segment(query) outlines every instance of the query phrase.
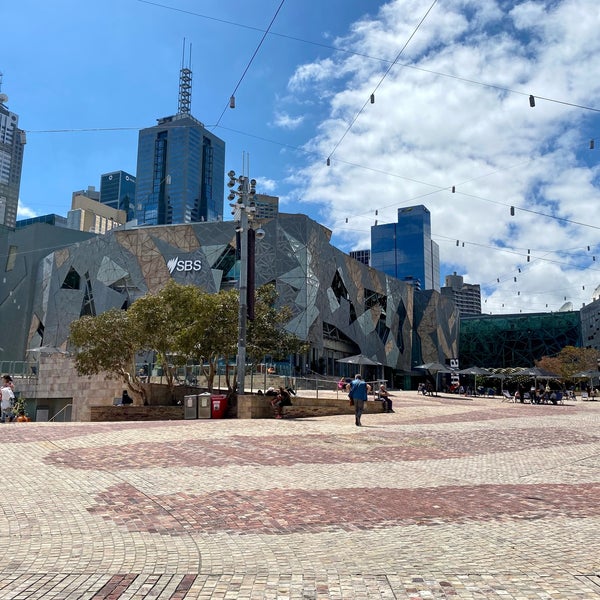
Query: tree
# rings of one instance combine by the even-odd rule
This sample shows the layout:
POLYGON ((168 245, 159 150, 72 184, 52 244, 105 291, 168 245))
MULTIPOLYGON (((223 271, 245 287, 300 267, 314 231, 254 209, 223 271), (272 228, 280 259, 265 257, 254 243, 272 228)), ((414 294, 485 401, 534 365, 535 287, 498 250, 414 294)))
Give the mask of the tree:
POLYGON ((572 346, 566 346, 556 356, 552 357, 546 356, 536 362, 536 366, 543 368, 560 375, 563 379, 573 380, 576 373, 583 371, 594 370, 598 370, 598 361, 600 358, 600 354, 597 350, 590 348, 579 348, 572 346))
POLYGON ((260 362, 267 353, 277 358, 284 358, 292 354, 306 351, 307 344, 294 335, 285 330, 284 326, 293 316, 289 306, 276 307, 277 294, 274 284, 268 284, 260 287, 256 292, 255 311, 255 319, 249 322, 247 340, 247 355, 253 363, 260 362))
POLYGON ((128 312, 118 309, 112 309, 94 317, 85 316, 71 323, 69 341, 77 348, 75 356, 75 368, 80 375, 94 375, 102 372, 106 373, 108 378, 120 379, 132 393, 135 400, 142 404, 146 399, 146 392, 139 379, 137 374, 135 361, 136 355, 142 343, 141 333, 135 322, 130 319, 128 312))
MULTIPOLYGON (((110 377, 119 378, 125 383, 135 398, 146 399, 146 393, 136 371, 135 358, 142 351, 155 351, 172 394, 175 386, 175 369, 191 360, 202 364, 209 390, 212 389, 219 358, 224 357, 227 362, 226 379, 229 390, 233 390, 229 369, 229 359, 237 352, 238 318, 239 304, 237 291, 233 290, 210 294, 192 285, 180 285, 170 280, 161 291, 155 294, 147 294, 135 301, 127 311, 114 309, 93 317, 83 317, 71 324, 70 342, 77 347, 75 365, 80 374, 95 374, 105 371, 110 377)), ((274 308, 277 297, 274 285, 262 286, 256 293, 255 319, 249 323, 247 334, 247 350, 249 359, 255 362, 261 360, 266 353, 282 358, 292 353, 304 351, 305 345, 295 336, 285 331, 282 325, 292 317, 290 307, 274 308)))
POLYGON ((170 280, 164 288, 155 294, 147 294, 134 302, 128 312, 129 317, 141 331, 142 349, 156 352, 158 361, 162 364, 163 372, 171 392, 174 391, 176 367, 186 364, 190 354, 182 344, 183 334, 195 325, 201 316, 200 309, 201 305, 200 298, 206 293, 192 285, 182 285, 170 280))
POLYGON ((216 374, 219 358, 233 356, 237 347, 238 295, 235 289, 214 294, 202 293, 196 298, 195 321, 186 328, 180 331, 178 337, 180 351, 186 356, 200 363, 207 382, 208 389, 212 392, 214 380, 216 374))

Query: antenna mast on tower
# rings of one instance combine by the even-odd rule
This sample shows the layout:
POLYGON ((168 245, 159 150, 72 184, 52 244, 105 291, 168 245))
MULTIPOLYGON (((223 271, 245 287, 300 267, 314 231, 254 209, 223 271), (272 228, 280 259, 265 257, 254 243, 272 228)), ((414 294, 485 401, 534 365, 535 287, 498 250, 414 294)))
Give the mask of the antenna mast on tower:
POLYGON ((189 59, 187 68, 184 66, 185 56, 185 37, 183 43, 182 60, 180 72, 178 108, 178 114, 191 114, 191 96, 192 82, 191 59, 191 43, 189 49, 189 59))

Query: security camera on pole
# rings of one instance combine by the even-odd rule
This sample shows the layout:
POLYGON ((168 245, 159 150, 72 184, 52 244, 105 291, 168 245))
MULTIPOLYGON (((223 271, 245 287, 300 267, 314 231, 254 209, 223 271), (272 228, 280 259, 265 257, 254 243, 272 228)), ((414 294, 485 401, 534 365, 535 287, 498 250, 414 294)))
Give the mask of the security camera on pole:
MULTIPOLYGON (((239 235, 239 254, 240 266, 239 289, 238 345, 237 354, 237 394, 244 394, 246 359, 246 337, 248 310, 250 305, 250 315, 253 319, 254 297, 254 255, 253 248, 255 233, 249 226, 249 221, 253 219, 256 209, 254 198, 256 191, 256 180, 242 175, 236 178, 236 173, 232 170, 228 172, 229 181, 227 185, 230 189, 228 200, 235 201, 230 204, 236 225, 236 231, 239 235), (249 243, 251 247, 252 267, 250 278, 248 273, 249 243), (247 301, 251 293, 250 302, 247 301), (233 189, 237 184, 237 189, 233 189)), ((259 237, 264 237, 264 232, 260 229, 259 237)))

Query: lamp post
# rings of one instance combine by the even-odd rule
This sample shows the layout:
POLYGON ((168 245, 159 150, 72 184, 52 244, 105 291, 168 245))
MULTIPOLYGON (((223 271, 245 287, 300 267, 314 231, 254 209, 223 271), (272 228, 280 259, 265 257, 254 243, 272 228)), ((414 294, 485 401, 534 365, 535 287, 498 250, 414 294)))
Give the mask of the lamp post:
MULTIPOLYGON (((232 170, 228 172, 229 181, 227 185, 231 190, 227 200, 238 200, 231 204, 234 220, 237 224, 236 231, 239 235, 240 246, 239 251, 240 268, 239 283, 238 341, 236 366, 237 372, 237 395, 244 394, 246 358, 246 340, 248 309, 248 260, 249 222, 253 217, 256 210, 253 198, 256 193, 256 180, 242 175, 236 178, 236 173, 232 170), (237 190, 233 189, 237 183, 237 190)), ((254 292, 253 280, 250 287, 252 295, 254 292)))

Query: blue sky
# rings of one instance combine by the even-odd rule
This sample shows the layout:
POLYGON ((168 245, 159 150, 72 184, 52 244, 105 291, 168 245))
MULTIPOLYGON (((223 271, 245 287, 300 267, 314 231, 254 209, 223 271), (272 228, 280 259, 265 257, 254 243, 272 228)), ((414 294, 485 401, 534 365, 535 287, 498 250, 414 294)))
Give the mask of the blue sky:
POLYGON ((28 134, 22 179, 20 217, 53 212, 66 215, 73 191, 99 184, 100 173, 121 169, 135 174, 138 130, 176 112, 183 39, 190 43, 193 75, 192 114, 227 143, 227 168, 241 172, 247 155, 251 177, 258 179, 258 191, 280 196, 282 211, 305 213, 333 230, 333 244, 345 250, 369 247, 371 225, 396 221, 398 208, 422 203, 431 211, 433 239, 441 246, 442 278, 456 270, 467 282, 482 284, 484 312, 511 313, 556 310, 570 301, 575 309, 590 301, 600 281, 600 138, 590 151, 590 140, 600 137, 600 8, 596 0, 509 1, 497 0, 399 0, 274 0, 168 1, 108 0, 101 2, 22 0, 0 8, 1 31, 0 64, 8 105, 28 134), (227 109, 229 97, 247 69, 236 93, 236 109, 227 109), (272 19, 270 32, 248 65, 272 19), (536 96, 536 107, 529 107, 529 94, 536 96))

